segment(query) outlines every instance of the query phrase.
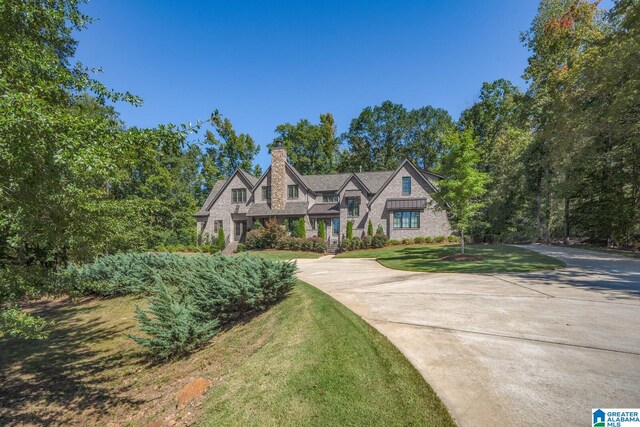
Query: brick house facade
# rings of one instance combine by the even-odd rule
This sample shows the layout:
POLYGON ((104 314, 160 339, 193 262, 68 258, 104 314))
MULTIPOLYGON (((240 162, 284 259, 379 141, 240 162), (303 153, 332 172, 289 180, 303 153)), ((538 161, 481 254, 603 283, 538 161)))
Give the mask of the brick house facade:
POLYGON ((344 237, 348 220, 353 222, 354 236, 359 237, 366 235, 368 221, 372 222, 375 231, 381 225, 390 239, 400 239, 421 236, 450 235, 451 227, 446 212, 437 208, 432 196, 437 190, 437 182, 441 177, 428 171, 420 170, 406 159, 395 171, 348 173, 321 175, 302 175, 287 161, 286 150, 278 143, 272 149, 272 164, 259 179, 238 168, 229 179, 216 182, 200 211, 196 215, 198 233, 216 238, 220 226, 223 230, 227 241, 242 241, 246 232, 252 229, 254 222, 274 218, 280 220, 305 218, 307 236, 317 236, 320 220, 324 221, 328 240, 335 242, 344 237))

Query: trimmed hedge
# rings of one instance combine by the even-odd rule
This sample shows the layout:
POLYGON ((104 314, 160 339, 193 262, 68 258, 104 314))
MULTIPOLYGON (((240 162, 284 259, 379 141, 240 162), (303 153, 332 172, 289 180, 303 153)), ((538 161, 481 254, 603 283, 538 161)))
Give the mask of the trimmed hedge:
POLYGON ((363 249, 378 248, 386 246, 406 245, 415 244, 420 244, 443 243, 447 242, 452 243, 459 243, 460 239, 459 237, 454 235, 448 236, 438 236, 434 237, 428 236, 424 237, 420 236, 413 238, 404 238, 401 240, 389 239, 383 234, 377 233, 372 237, 366 236, 361 239, 356 237, 351 239, 343 239, 340 244, 339 249, 342 252, 363 249))
POLYGON ((70 266, 65 273, 76 285, 80 284, 84 292, 106 296, 142 293, 148 295, 148 304, 145 308, 137 307, 136 317, 145 336, 130 336, 138 343, 146 348, 151 359, 164 360, 185 355, 208 342, 221 326, 254 311, 264 310, 285 297, 295 284, 295 263, 272 261, 246 254, 230 257, 219 255, 193 255, 162 253, 127 253, 102 257, 90 264, 80 267, 70 266))

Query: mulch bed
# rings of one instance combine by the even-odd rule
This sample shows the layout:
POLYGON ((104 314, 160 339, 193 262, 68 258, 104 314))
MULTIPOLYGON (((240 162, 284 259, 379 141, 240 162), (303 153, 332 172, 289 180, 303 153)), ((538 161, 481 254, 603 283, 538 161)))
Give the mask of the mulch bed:
POLYGON ((443 258, 443 260, 448 261, 466 262, 471 261, 479 261, 483 260, 483 257, 481 256, 465 254, 454 254, 443 258))

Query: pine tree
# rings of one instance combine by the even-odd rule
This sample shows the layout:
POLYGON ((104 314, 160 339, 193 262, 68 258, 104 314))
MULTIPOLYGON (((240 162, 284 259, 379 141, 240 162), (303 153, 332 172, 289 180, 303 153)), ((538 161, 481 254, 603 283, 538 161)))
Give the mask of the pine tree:
POLYGON ((368 223, 367 235, 370 237, 373 237, 374 233, 374 228, 371 220, 369 220, 368 223))
POLYGON ((225 247, 225 245, 226 241, 224 232, 223 227, 219 227, 218 231, 218 235, 217 240, 218 245, 221 249, 225 247))
POLYGON ((326 233, 325 229, 326 227, 324 221, 325 220, 322 220, 318 221, 318 237, 323 239, 326 238, 326 233))
POLYGON ((346 227, 346 238, 348 239, 352 239, 353 237, 353 221, 348 221, 346 227))

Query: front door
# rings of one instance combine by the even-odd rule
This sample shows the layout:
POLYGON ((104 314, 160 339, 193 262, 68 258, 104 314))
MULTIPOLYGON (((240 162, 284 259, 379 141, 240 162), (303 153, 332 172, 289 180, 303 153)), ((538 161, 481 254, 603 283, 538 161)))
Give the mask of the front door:
POLYGON ((245 237, 246 231, 247 222, 246 220, 243 220, 239 221, 235 221, 235 226, 234 241, 241 242, 243 242, 245 237))
POLYGON ((331 222, 332 224, 332 235, 337 236, 341 235, 340 234, 340 218, 338 217, 334 217, 331 222))

